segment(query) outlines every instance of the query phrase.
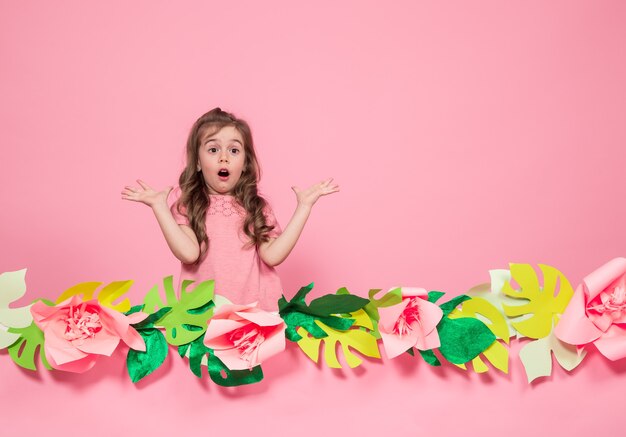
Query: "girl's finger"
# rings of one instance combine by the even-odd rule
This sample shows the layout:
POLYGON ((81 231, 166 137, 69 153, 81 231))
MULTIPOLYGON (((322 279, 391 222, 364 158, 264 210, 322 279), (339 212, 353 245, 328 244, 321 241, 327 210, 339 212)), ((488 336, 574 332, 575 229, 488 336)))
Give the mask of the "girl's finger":
POLYGON ((141 187, 145 190, 152 190, 152 188, 146 184, 146 183, 139 179, 137 181, 141 187))

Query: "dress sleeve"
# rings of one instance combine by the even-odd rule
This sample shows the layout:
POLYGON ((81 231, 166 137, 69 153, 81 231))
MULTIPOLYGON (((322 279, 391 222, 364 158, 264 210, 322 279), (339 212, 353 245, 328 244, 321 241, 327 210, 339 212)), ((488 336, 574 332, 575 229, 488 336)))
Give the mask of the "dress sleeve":
POLYGON ((180 224, 189 226, 189 222, 186 213, 186 208, 181 205, 180 212, 178 210, 178 204, 182 193, 179 187, 177 187, 171 191, 168 197, 168 203, 170 206, 170 210, 177 224, 180 224))
POLYGON ((282 230, 273 212, 272 208, 267 204, 263 211, 266 221, 267 226, 275 226, 267 235, 271 238, 275 238, 279 236, 282 232, 282 230))

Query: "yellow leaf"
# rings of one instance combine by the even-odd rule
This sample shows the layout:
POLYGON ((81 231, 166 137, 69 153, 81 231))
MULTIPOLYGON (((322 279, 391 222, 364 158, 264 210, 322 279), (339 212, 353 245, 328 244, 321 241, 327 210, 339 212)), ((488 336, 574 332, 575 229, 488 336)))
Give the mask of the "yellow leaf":
MULTIPOLYGON (((99 291, 97 298, 100 304, 120 312, 126 312, 131 308, 131 304, 128 298, 117 304, 112 302, 128 292, 133 282, 131 279, 127 281, 115 281, 108 284, 99 291)), ((99 282, 83 282, 75 285, 66 290, 56 299, 55 303, 58 304, 74 296, 80 296, 83 301, 92 300, 96 289, 103 283, 99 282)))
POLYGON ((502 305, 507 317, 529 316, 519 321, 513 321, 514 328, 521 334, 527 337, 537 339, 547 337, 550 333, 569 302, 573 294, 573 289, 566 277, 558 270, 550 266, 540 264, 539 267, 543 274, 543 287, 541 287, 535 270, 528 264, 509 264, 512 277, 521 288, 515 291, 510 283, 505 283, 502 292, 511 298, 528 301, 521 305, 502 305))
MULTIPOLYGON (((476 297, 464 302, 461 307, 454 310, 449 316, 451 318, 471 317, 482 321, 491 331, 497 338, 508 344, 510 340, 509 329, 506 319, 497 308, 488 301, 482 298, 476 297)), ((496 368, 504 373, 508 373, 508 349, 501 341, 496 341, 481 354, 496 368)), ((489 368, 484 362, 480 355, 472 360, 472 364, 475 372, 480 373, 488 372, 489 368)), ((466 369, 465 365, 457 365, 461 368, 466 369)))
POLYGON ((314 322, 329 335, 325 338, 317 339, 309 335, 307 331, 300 327, 297 332, 303 337, 297 342, 299 346, 308 357, 315 362, 319 362, 319 352, 322 341, 324 343, 324 358, 328 366, 332 368, 340 368, 342 367, 338 360, 336 347, 338 342, 341 345, 344 356, 349 367, 354 368, 361 364, 362 360, 358 356, 353 353, 351 349, 357 350, 360 354, 373 358, 380 358, 377 339, 369 332, 374 328, 371 320, 365 311, 362 309, 354 313, 349 317, 355 319, 355 323, 351 329, 344 331, 340 331, 329 327, 318 320, 314 322))
POLYGON ((98 297, 98 301, 103 305, 120 312, 125 312, 131 309, 131 305, 130 300, 126 297, 122 302, 115 304, 112 302, 128 292, 133 282, 131 279, 126 281, 116 281, 109 284, 100 290, 98 297))
POLYGON ((95 290, 103 283, 100 282, 84 282, 75 285, 66 290, 56 299, 55 303, 58 304, 74 296, 82 296, 82 300, 87 301, 93 299, 93 295, 95 290))

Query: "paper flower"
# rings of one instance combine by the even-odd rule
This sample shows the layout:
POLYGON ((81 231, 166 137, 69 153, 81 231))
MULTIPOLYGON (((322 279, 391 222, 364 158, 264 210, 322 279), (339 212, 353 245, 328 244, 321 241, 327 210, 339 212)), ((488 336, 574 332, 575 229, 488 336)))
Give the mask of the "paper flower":
POLYGON ((279 353, 285 349, 285 324, 279 316, 262 310, 254 305, 223 305, 215 312, 208 325, 204 340, 205 345, 214 350, 215 355, 231 370, 238 370, 251 369, 274 355, 279 353))
POLYGON ((588 275, 578 287, 555 329, 555 335, 564 342, 575 345, 584 345, 592 342, 603 355, 612 360, 616 360, 626 357, 626 258, 615 258, 588 275))
POLYGON ((114 310, 101 306, 96 299, 84 302, 77 296, 75 296, 55 306, 48 306, 40 301, 34 304, 31 309, 34 321, 44 334, 44 348, 47 359, 52 367, 59 370, 81 373, 91 369, 100 355, 110 356, 122 340, 130 347, 136 350, 145 351, 145 343, 136 330, 130 326, 146 318, 148 314, 137 312, 127 316, 114 310))
POLYGON ((444 314, 437 305, 427 301, 428 293, 424 288, 402 288, 402 302, 396 305, 378 308, 380 318, 378 327, 388 357, 393 358, 405 352, 410 348, 415 347, 420 350, 429 350, 440 346, 439 336, 436 327, 444 314))

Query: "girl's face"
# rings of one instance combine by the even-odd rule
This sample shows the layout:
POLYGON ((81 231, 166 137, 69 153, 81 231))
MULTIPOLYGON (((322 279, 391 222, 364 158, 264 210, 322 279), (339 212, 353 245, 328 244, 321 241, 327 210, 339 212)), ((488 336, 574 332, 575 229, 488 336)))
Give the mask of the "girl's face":
POLYGON ((238 182, 244 169, 246 159, 242 136, 234 126, 226 126, 216 132, 212 129, 208 129, 201 137, 198 152, 197 170, 201 170, 210 194, 230 194, 238 182))

